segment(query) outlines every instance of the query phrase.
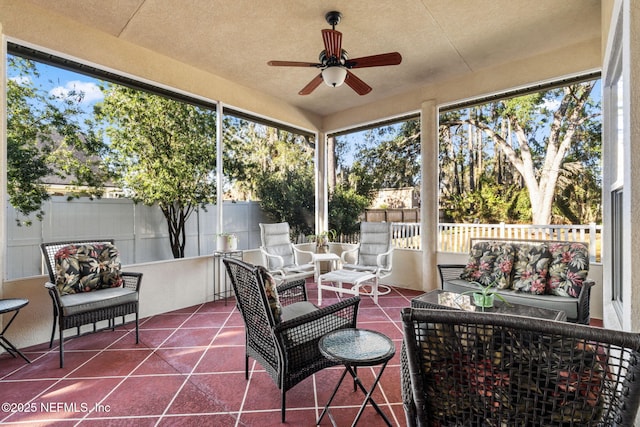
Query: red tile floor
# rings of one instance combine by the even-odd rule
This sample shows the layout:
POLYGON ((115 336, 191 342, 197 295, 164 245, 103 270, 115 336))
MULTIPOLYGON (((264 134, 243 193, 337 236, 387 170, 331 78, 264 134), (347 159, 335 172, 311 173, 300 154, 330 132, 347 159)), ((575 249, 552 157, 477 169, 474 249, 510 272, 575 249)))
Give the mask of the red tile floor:
MULTIPOLYGON (((48 343, 24 349, 33 364, 27 364, 20 358, 14 359, 5 353, 0 358, 0 425, 121 426, 280 426, 280 392, 261 366, 250 359, 250 379, 244 380, 244 326, 231 298, 226 306, 221 300, 142 319, 140 323, 140 343, 136 345, 132 325, 72 339, 65 343, 65 368, 59 369, 57 346, 49 350, 48 343)), ((384 372, 374 398, 395 426, 406 425, 401 399, 399 353, 402 338, 400 312, 419 292, 393 288, 388 295, 379 297, 379 305, 375 305, 370 297, 363 295, 358 316, 358 327, 381 331, 394 341, 397 351, 384 372)), ((293 426, 314 426, 343 369, 335 367, 318 372, 297 385, 287 393, 287 424, 293 426)), ((332 405, 331 412, 338 426, 350 425, 364 397, 360 391, 354 392, 350 382, 345 380, 332 405)), ((380 417, 369 404, 358 424, 364 426, 385 425, 380 417)), ((357 370, 367 387, 372 383, 379 366, 357 370)), ((309 297, 314 304, 318 299, 315 284, 308 283, 309 297)), ((323 305, 334 303, 337 297, 324 292, 323 305)), ((332 425, 326 415, 320 425, 332 425)))

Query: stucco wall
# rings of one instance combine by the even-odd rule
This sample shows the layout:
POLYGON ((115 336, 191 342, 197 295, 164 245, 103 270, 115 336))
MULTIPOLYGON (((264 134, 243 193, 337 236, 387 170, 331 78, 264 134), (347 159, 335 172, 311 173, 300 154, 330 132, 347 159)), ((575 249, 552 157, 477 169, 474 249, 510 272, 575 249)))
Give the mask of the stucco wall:
MULTIPOLYGON (((210 256, 197 257, 124 266, 122 270, 141 272, 143 276, 140 298, 140 317, 142 318, 203 303, 214 299, 214 292, 219 292, 220 281, 214 280, 214 258, 210 256)), ((36 276, 19 280, 5 281, 3 285, 5 298, 29 298, 29 304, 19 313, 7 334, 8 338, 19 348, 48 342, 52 325, 52 305, 49 295, 43 285, 48 278, 44 276, 36 276)), ((394 251, 393 274, 381 282, 401 287, 422 290, 421 251, 399 249, 394 251)), ((255 264, 263 263, 258 249, 245 251, 242 259, 255 264)), ((343 247, 336 244, 331 250, 339 254, 343 247)), ((67 337, 75 334, 75 330, 67 330, 67 337)), ((5 314, 4 321, 8 321, 9 317, 5 314)), ((91 330, 90 326, 82 330, 91 330)))

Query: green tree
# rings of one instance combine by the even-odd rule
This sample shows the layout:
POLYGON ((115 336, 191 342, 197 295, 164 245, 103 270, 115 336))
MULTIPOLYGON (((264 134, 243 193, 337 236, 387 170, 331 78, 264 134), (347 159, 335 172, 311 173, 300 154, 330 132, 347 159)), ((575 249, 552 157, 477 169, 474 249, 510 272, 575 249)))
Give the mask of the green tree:
POLYGON ((359 194, 353 189, 343 185, 339 185, 330 196, 328 205, 329 219, 329 229, 335 230, 338 236, 345 235, 350 235, 359 232, 359 222, 362 214, 371 201, 366 197, 359 194))
POLYGON ((595 80, 510 99, 505 99, 463 111, 444 113, 440 119, 440 131, 441 199, 452 201, 469 196, 477 191, 487 195, 487 186, 493 187, 489 192, 501 195, 512 207, 510 220, 522 220, 521 216, 527 209, 530 213, 528 220, 536 224, 565 221, 569 218, 599 218, 599 194, 600 108, 590 97, 595 80), (580 184, 588 183, 588 191, 571 191, 577 179, 584 179, 580 184), (519 188, 527 189, 528 209, 523 202, 519 188))
POLYGON ((413 187, 419 185, 421 180, 420 141, 420 122, 417 118, 403 122, 399 127, 395 126, 378 128, 369 132, 365 141, 359 144, 359 149, 354 157, 355 160, 350 172, 358 176, 357 180, 365 191, 375 191, 385 188, 394 188, 413 187))
POLYGON ((117 85, 105 85, 103 89, 105 96, 103 103, 96 106, 96 116, 107 124, 106 133, 111 143, 110 164, 120 178, 122 187, 133 200, 149 206, 158 205, 167 221, 171 247, 174 258, 184 258, 186 239, 185 227, 187 220, 196 209, 215 203, 216 191, 215 175, 216 155, 215 141, 216 129, 216 115, 213 111, 146 92, 117 85))
POLYGON ((225 131, 225 174, 230 180, 236 195, 259 200, 262 209, 275 221, 287 221, 295 235, 313 233, 315 220, 315 193, 314 160, 315 144, 309 136, 301 135, 245 120, 231 119, 225 131))
POLYGON ((71 91, 64 96, 49 95, 36 82, 39 77, 39 72, 36 62, 8 54, 7 61, 9 78, 7 84, 7 188, 10 203, 24 219, 17 223, 31 225, 30 215, 34 213, 39 220, 43 218, 42 202, 49 199, 45 177, 55 175, 66 180, 70 186, 83 189, 75 195, 86 194, 99 197, 103 194, 103 184, 110 176, 103 164, 101 157, 107 147, 96 136, 91 121, 83 120, 84 111, 81 105, 84 94, 78 91, 71 91))
POLYGON ((288 222, 294 237, 301 234, 307 235, 314 233, 314 213, 315 199, 313 170, 306 169, 286 170, 277 174, 264 174, 257 191, 262 209, 278 222, 288 222))

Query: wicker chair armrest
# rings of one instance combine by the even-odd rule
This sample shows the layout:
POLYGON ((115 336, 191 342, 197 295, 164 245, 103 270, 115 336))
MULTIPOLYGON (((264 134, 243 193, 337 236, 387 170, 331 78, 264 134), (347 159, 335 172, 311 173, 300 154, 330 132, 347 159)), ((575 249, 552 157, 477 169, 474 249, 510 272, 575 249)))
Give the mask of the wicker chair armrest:
POLYGON ((141 282, 142 278, 142 273, 134 272, 123 272, 121 273, 123 280, 123 288, 134 289, 138 292, 140 291, 141 282))
POLYGON ((582 286, 581 291, 578 297, 578 317, 575 323, 585 324, 589 325, 590 319, 590 297, 591 289, 596 283, 592 280, 585 280, 582 286))
POLYGON ((304 279, 300 279, 285 283, 277 287, 279 302, 284 306, 297 302, 307 301, 307 295, 305 283, 306 281, 304 279))
POLYGON ((439 264, 437 265, 441 281, 441 288, 444 289, 444 282, 448 280, 461 278, 460 276, 466 265, 464 264, 439 264))
POLYGON ((282 345, 286 342, 306 342, 311 340, 318 339, 327 333, 340 328, 352 328, 356 327, 357 313, 360 301, 360 296, 355 296, 326 307, 320 308, 315 311, 278 324, 274 327, 274 331, 279 338, 283 340, 282 345))
POLYGON ((62 306, 61 301, 61 296, 58 288, 55 284, 48 281, 47 281, 44 286, 48 291, 55 304, 59 307, 61 307, 62 306))

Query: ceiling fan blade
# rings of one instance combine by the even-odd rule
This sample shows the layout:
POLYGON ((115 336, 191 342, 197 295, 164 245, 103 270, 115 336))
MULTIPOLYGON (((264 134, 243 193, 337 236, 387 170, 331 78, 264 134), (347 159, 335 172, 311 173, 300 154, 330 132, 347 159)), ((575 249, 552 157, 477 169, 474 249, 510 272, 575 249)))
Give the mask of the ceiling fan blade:
POLYGON ((363 81, 356 76, 354 74, 347 70, 347 76, 344 82, 353 89, 357 93, 360 95, 364 95, 370 92, 373 89, 363 81))
POLYGON ((346 61, 345 66, 349 68, 360 68, 381 66, 396 65, 400 64, 402 60, 401 55, 397 52, 388 53, 375 55, 364 57, 349 59, 346 61))
POLYGON ((339 31, 328 29, 323 29, 322 34, 326 52, 327 58, 335 57, 340 60, 342 52, 341 43, 342 39, 342 35, 339 31))
POLYGON ((323 64, 306 62, 289 61, 268 61, 267 65, 274 66, 282 66, 303 67, 319 67, 323 64))
POLYGON ((315 78, 308 83, 303 89, 299 91, 299 95, 307 95, 314 91, 323 81, 322 76, 322 74, 318 74, 315 78))

